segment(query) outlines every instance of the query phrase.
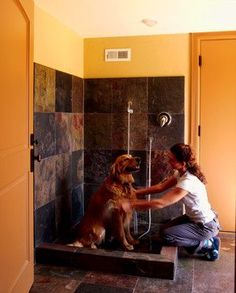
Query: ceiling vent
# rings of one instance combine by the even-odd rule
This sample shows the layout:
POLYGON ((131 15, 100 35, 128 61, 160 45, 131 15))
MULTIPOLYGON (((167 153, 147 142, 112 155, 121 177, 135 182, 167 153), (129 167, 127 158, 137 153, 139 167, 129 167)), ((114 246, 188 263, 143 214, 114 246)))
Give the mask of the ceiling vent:
POLYGON ((105 49, 105 60, 106 62, 123 61, 130 61, 131 59, 131 50, 130 48, 126 48, 124 49, 105 49))

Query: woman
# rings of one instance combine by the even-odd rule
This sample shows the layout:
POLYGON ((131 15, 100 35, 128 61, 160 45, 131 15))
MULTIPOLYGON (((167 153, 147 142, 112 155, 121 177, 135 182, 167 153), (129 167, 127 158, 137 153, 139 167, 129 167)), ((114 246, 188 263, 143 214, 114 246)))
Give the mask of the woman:
POLYGON ((207 260, 215 260, 219 258, 219 253, 220 239, 216 236, 219 231, 219 224, 216 215, 209 204, 205 185, 206 180, 197 163, 189 145, 180 143, 171 147, 169 155, 169 162, 173 169, 177 170, 178 175, 170 178, 159 184, 143 189, 137 190, 137 196, 140 196, 149 194, 162 192, 172 187, 174 187, 166 192, 161 198, 148 201, 146 200, 122 201, 122 209, 126 211, 133 209, 160 209, 173 204, 179 201, 183 202, 186 211, 184 215, 176 218, 163 226, 160 232, 160 236, 166 245, 184 246, 189 253, 202 253, 207 260))

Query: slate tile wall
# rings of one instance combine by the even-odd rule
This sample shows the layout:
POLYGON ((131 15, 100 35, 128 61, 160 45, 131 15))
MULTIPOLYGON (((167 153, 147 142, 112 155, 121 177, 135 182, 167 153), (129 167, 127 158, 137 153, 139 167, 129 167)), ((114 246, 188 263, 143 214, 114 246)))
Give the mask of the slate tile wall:
POLYGON ((35 148, 35 155, 40 154, 42 158, 41 162, 35 162, 34 182, 35 192, 35 246, 42 242, 51 242, 65 237, 73 225, 78 222, 83 213, 84 207, 83 191, 84 175, 83 169, 84 137, 83 90, 83 79, 77 77, 39 64, 35 64, 34 71, 34 135, 38 142, 35 148))
MULTIPOLYGON (((148 162, 149 138, 152 137, 152 153, 151 157, 152 165, 152 184, 158 183, 171 172, 166 156, 166 152, 173 144, 184 141, 184 77, 178 76, 175 77, 121 78, 85 79, 84 84, 84 112, 85 120, 84 147, 85 151, 84 170, 85 174, 84 185, 84 196, 87 202, 91 194, 91 190, 96 190, 107 175, 109 171, 110 166, 115 158, 119 155, 127 152, 128 114, 127 112, 128 102, 132 102, 131 107, 133 111, 131 115, 130 130, 130 153, 142 157, 142 165, 139 173, 134 174, 137 186, 146 186, 148 183, 148 162), (158 114, 163 111, 171 114, 172 118, 172 122, 169 126, 161 128, 157 119, 158 114)), ((165 221, 182 213, 182 206, 177 204, 163 210, 152 213, 153 222, 159 223, 165 221)), ((143 219, 143 214, 139 216, 143 219)))
MULTIPOLYGON (((152 145, 151 158, 152 174, 151 183, 154 184, 159 182, 171 172, 165 152, 175 143, 184 141, 184 77, 109 78, 97 79, 83 79, 35 63, 35 103, 34 128, 35 137, 39 142, 35 149, 35 154, 39 154, 43 157, 40 163, 35 162, 35 239, 36 245, 42 242, 51 242, 64 237, 71 227, 78 222, 87 206, 90 197, 97 189, 108 174, 111 164, 118 155, 127 153, 128 119, 127 107, 130 100, 132 104, 133 114, 131 114, 130 131, 130 154, 141 157, 142 163, 140 172, 134 174, 137 187, 147 186, 148 181, 149 140, 152 136, 152 145), (162 111, 169 112, 173 118, 170 126, 161 128, 157 120, 157 116, 162 111)), ((152 222, 157 223, 163 222, 182 213, 182 206, 177 205, 152 213, 152 222)), ((138 213, 139 220, 147 221, 147 213, 138 213)))

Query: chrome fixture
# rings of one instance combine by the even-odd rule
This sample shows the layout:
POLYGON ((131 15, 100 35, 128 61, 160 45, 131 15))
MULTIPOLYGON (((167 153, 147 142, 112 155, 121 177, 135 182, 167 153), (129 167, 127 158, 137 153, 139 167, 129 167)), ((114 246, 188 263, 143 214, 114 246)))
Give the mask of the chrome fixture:
POLYGON ((130 101, 129 99, 128 104, 127 110, 128 114, 128 130, 127 145, 127 151, 128 155, 130 151, 130 122, 131 114, 133 114, 133 109, 131 109, 132 103, 131 99, 130 101))
POLYGON ((172 119, 170 114, 166 112, 162 112, 158 115, 158 119, 157 119, 159 123, 160 127, 164 127, 170 124, 172 119))

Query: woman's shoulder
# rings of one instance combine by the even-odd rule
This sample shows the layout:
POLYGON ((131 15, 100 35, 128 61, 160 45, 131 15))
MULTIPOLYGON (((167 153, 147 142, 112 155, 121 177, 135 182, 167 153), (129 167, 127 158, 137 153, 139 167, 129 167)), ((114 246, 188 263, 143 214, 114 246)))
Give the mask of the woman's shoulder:
POLYGON ((196 182, 200 181, 196 176, 192 174, 188 171, 186 171, 181 177, 180 175, 178 182, 191 182, 189 181, 193 182, 196 182))
POLYGON ((200 186, 204 185, 205 186, 203 182, 195 175, 191 173, 188 171, 186 171, 184 175, 183 173, 183 176, 180 177, 180 180, 183 182, 191 182, 195 185, 199 186, 202 185, 200 186))

